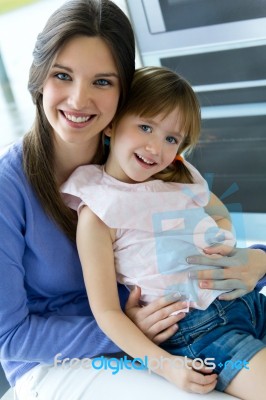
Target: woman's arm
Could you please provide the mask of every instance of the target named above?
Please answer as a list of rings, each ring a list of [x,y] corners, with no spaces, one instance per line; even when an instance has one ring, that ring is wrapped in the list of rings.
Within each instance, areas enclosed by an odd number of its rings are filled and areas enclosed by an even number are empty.
[[[266,246],[262,245],[252,246],[250,249],[246,248],[233,248],[223,245],[217,245],[204,249],[206,256],[202,255],[197,255],[188,257],[187,262],[191,264],[207,265],[221,267],[216,269],[195,271],[191,274],[191,278],[198,279],[200,288],[231,291],[223,294],[219,298],[225,300],[232,300],[249,292],[257,286],[259,289],[266,285]],[[210,202],[205,209],[207,213],[215,219],[218,226],[228,230],[232,228],[230,216],[229,212],[220,200],[213,194],[211,194]],[[219,258],[209,257],[217,254],[222,255]]]
[[[161,368],[158,368],[154,371],[176,385],[186,390],[196,391],[202,393],[206,393],[214,388],[216,380],[216,375],[214,374],[204,376],[200,373],[191,369],[183,368],[174,371],[169,362],[175,358],[149,340],[122,311],[119,302],[117,288],[112,241],[113,243],[112,231],[87,207],[83,207],[80,213],[77,231],[77,243],[83,271],[86,286],[91,308],[100,327],[121,349],[134,358],[149,359],[156,358],[157,360],[168,359],[168,362],[162,363]]]
[[[70,243],[64,235],[45,213],[28,184],[23,172],[21,163],[8,159],[0,161],[0,185],[1,189],[0,204],[0,347],[0,358],[5,364],[10,361],[8,366],[9,378],[13,384],[19,363],[43,363],[52,364],[56,354],[61,353],[61,358],[74,358],[91,357],[101,353],[115,352],[119,350],[100,330],[90,310],[85,315],[86,299],[81,269],[75,246]],[[81,311],[79,316],[77,311],[78,307]]]

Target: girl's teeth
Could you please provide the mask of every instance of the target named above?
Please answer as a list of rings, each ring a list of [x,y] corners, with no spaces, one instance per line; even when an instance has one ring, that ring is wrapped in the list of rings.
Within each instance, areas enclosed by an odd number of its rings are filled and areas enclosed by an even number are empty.
[[[150,161],[146,159],[142,156],[141,155],[137,155],[138,157],[146,163],[150,165],[156,164],[155,163]]]
[[[65,114],[66,118],[71,121],[77,123],[82,123],[86,122],[91,118],[87,116],[88,117],[77,117],[73,115],[71,115]]]

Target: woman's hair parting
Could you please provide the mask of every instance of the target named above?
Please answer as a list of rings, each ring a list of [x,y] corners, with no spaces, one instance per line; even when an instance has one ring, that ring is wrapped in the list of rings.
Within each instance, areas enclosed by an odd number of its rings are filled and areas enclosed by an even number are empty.
[[[31,94],[33,101],[36,106],[36,117],[31,131],[24,137],[23,152],[24,169],[29,180],[36,192],[45,210],[70,238],[75,239],[76,221],[71,211],[64,205],[55,179],[54,168],[54,158],[52,134],[52,129],[46,117],[43,107],[42,89],[55,59],[62,46],[75,36],[82,35],[90,37],[98,37],[105,41],[112,54],[118,70],[120,87],[120,97],[118,107],[118,112],[127,100],[135,68],[135,43],[134,34],[129,20],[120,8],[110,0],[70,0],[65,3],[51,15],[42,32],[38,35],[33,54],[33,60],[29,75],[28,88]],[[102,146],[100,146],[93,162],[101,162],[104,156]]]
[[[191,173],[185,165],[181,156],[180,158],[181,153],[190,153],[195,146],[199,138],[201,123],[201,117],[200,106],[196,95],[191,86],[187,81],[172,70],[162,67],[145,67],[136,70],[131,87],[130,96],[125,106],[117,116],[114,121],[113,128],[124,115],[128,114],[151,118],[160,114],[166,117],[170,113],[175,110],[177,111],[177,116],[181,121],[181,130],[184,135],[184,139],[179,147],[177,156],[171,165],[153,177],[166,181],[170,181],[186,183],[192,183],[193,179]]]

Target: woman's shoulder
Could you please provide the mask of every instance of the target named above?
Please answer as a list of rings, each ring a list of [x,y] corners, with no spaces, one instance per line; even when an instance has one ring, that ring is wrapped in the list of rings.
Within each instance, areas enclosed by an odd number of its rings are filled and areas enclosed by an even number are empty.
[[[24,172],[22,158],[22,140],[12,144],[1,150],[0,159],[0,185],[1,189],[0,204],[2,209],[5,209],[6,214],[8,209],[12,209],[15,207],[18,209],[26,208],[25,207],[26,202],[30,197],[31,190],[27,179]]]
[[[22,180],[22,178],[24,182],[25,176],[23,167],[22,156],[22,151],[23,147],[22,140],[20,140],[3,147],[0,150],[0,179],[3,180],[7,179],[10,181]]]

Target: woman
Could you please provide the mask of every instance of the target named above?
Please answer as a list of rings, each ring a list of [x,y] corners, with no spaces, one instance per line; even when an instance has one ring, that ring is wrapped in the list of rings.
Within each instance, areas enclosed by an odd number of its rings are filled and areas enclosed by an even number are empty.
[[[127,18],[111,1],[75,0],[66,3],[52,15],[37,40],[29,80],[29,89],[36,105],[36,117],[33,127],[23,140],[13,146],[0,159],[0,186],[2,190],[0,198],[0,266],[1,270],[0,335],[1,362],[11,385],[16,385],[17,399],[43,398],[48,399],[56,398],[79,399],[91,393],[101,398],[101,394],[108,392],[111,398],[125,397],[124,390],[133,398],[140,398],[138,389],[142,383],[154,386],[155,396],[168,390],[159,380],[133,371],[123,379],[127,371],[122,371],[115,381],[109,372],[92,369],[65,369],[54,364],[55,356],[60,353],[64,358],[80,359],[120,351],[98,328],[89,309],[79,261],[74,241],[76,220],[61,201],[58,188],[77,166],[94,162],[101,162],[104,157],[100,152],[100,132],[111,120],[126,98],[134,70],[134,36]],[[164,318],[180,308],[179,302],[160,300],[143,309],[138,308],[138,288],[132,295],[126,305],[127,313],[146,335],[158,344],[170,336],[177,330],[178,315]],[[123,307],[127,299],[125,288],[119,287],[120,299]]]
[[[62,398],[70,398],[71,387],[80,391],[90,390],[92,381],[99,372],[86,370],[86,379],[76,371],[64,371],[53,366],[55,356],[59,353],[70,359],[88,357],[120,351],[98,328],[89,308],[75,244],[76,219],[62,203],[58,188],[77,166],[103,160],[99,133],[109,124],[126,99],[134,71],[135,54],[133,31],[127,18],[118,7],[108,0],[79,0],[67,2],[51,16],[37,40],[33,55],[34,59],[29,75],[29,90],[36,105],[36,117],[33,127],[23,140],[10,147],[0,160],[0,186],[2,190],[0,198],[0,216],[1,236],[0,265],[1,271],[0,336],[1,362],[11,386],[16,385],[18,398],[30,398],[34,386],[42,386],[43,391],[33,390],[46,398],[53,398],[54,394],[62,393]],[[161,322],[161,313],[169,314],[181,307],[178,303],[161,301],[144,311],[135,306],[138,297],[135,292],[127,306],[136,322],[149,337],[160,342],[177,330],[176,322],[181,318],[173,316]],[[123,307],[128,297],[127,290],[120,286],[120,298]],[[48,369],[42,369],[42,365],[51,365]]]

